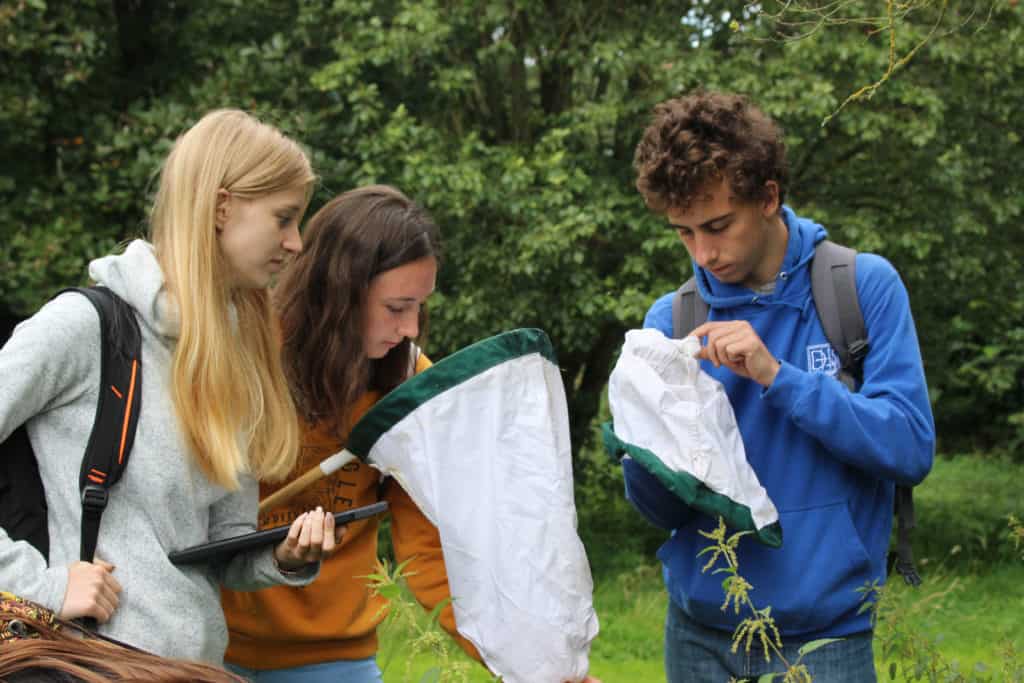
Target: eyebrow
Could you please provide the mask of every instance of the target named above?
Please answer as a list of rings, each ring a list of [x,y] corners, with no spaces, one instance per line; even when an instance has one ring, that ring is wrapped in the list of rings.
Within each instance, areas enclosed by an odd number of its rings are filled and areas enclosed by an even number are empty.
[[[301,207],[297,205],[287,205],[279,208],[275,211],[279,214],[294,214],[298,213],[301,209]]]
[[[708,220],[698,226],[700,229],[707,229],[716,223],[733,217],[735,212],[731,211]],[[669,226],[675,229],[679,229],[683,228],[690,229],[690,227],[685,225],[681,225],[669,222]]]

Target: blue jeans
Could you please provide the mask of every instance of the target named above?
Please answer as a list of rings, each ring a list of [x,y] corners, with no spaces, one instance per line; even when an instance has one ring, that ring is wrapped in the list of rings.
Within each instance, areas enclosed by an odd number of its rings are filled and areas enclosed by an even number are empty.
[[[226,663],[227,669],[255,683],[383,683],[382,675],[374,657],[357,660],[341,660],[283,669],[267,670],[253,670]]]
[[[731,652],[732,634],[703,626],[690,619],[670,598],[665,630],[665,668],[668,683],[724,683],[731,678],[755,680],[763,674],[784,671],[785,665],[771,649],[771,662],[766,662],[763,649],[755,638],[748,655],[744,648],[745,641],[740,643],[735,654]],[[847,636],[842,640],[824,645],[801,659],[815,683],[876,683],[871,631]],[[798,649],[803,642],[788,642],[783,638],[782,654],[791,665],[799,659]],[[781,683],[782,676],[772,679]]]

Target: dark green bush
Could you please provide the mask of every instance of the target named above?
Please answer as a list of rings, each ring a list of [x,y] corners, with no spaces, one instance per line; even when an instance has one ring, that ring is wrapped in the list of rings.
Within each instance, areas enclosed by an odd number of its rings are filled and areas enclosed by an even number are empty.
[[[757,3],[715,2],[654,3],[637,12],[621,2],[518,0],[512,3],[222,1],[198,2],[4,2],[0,19],[0,313],[29,313],[58,288],[79,282],[88,258],[141,231],[151,176],[176,135],[214,106],[250,108],[307,144],[323,181],[312,206],[359,183],[392,182],[426,205],[444,228],[446,257],[432,309],[434,359],[510,327],[541,326],[552,337],[563,369],[576,449],[584,445],[623,332],[637,325],[652,299],[682,282],[688,268],[684,251],[660,218],[647,212],[633,185],[632,153],[653,104],[699,85],[749,94],[782,123],[793,167],[790,204],[823,223],[835,239],[890,258],[908,284],[944,450],[1013,449],[1024,441],[1024,260],[1017,258],[1024,228],[1024,175],[1017,173],[1024,92],[1019,86],[1024,49],[1020,8],[1000,2],[979,13],[972,3],[919,4],[899,17],[899,47],[926,43],[869,101],[858,101],[822,125],[851,92],[877,80],[890,55],[888,31],[839,20],[801,41],[783,43]]]

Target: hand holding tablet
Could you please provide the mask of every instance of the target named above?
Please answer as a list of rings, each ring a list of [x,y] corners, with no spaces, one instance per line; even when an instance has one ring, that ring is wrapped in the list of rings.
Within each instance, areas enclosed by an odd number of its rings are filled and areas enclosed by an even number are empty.
[[[333,551],[336,545],[340,543],[345,531],[345,526],[339,526],[336,539],[335,522],[332,513],[325,513],[319,505],[315,510],[305,512],[298,516],[289,527],[286,537],[274,549],[274,559],[279,570],[287,573],[298,571],[308,564],[318,562],[322,556]]]
[[[277,543],[283,545],[287,542],[289,532],[303,517],[299,517],[292,525],[284,525],[254,532],[235,537],[205,543],[169,553],[168,557],[173,564],[180,565],[222,561],[239,552]],[[388,506],[386,502],[382,501],[367,506],[355,508],[346,511],[325,514],[333,519],[334,528],[386,511]],[[275,555],[281,568],[286,570],[300,566],[319,558],[300,560],[302,544],[302,527],[300,527],[291,552],[282,550],[281,546],[275,549]],[[327,538],[320,537],[323,545],[313,546],[309,541],[313,533],[312,525],[310,525],[305,548],[309,552],[315,546],[318,553],[321,547],[326,548]],[[334,541],[332,529],[331,544]],[[282,551],[290,553],[282,555]]]

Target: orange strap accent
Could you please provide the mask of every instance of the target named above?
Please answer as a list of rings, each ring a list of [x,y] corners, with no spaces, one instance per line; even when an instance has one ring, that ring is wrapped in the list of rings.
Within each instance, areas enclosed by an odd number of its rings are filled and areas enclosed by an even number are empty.
[[[87,477],[87,478],[95,483],[99,484],[103,484],[103,483],[105,479],[103,478],[97,477],[91,474],[90,473]]]
[[[137,367],[137,360],[133,359],[132,364],[132,371],[129,389],[128,398],[126,402],[125,412],[118,460],[119,464],[123,464],[123,459],[127,437],[127,433],[131,414],[132,403],[134,395],[136,381]]]
[[[118,398],[123,400],[123,394],[113,385],[109,386],[113,392]]]

